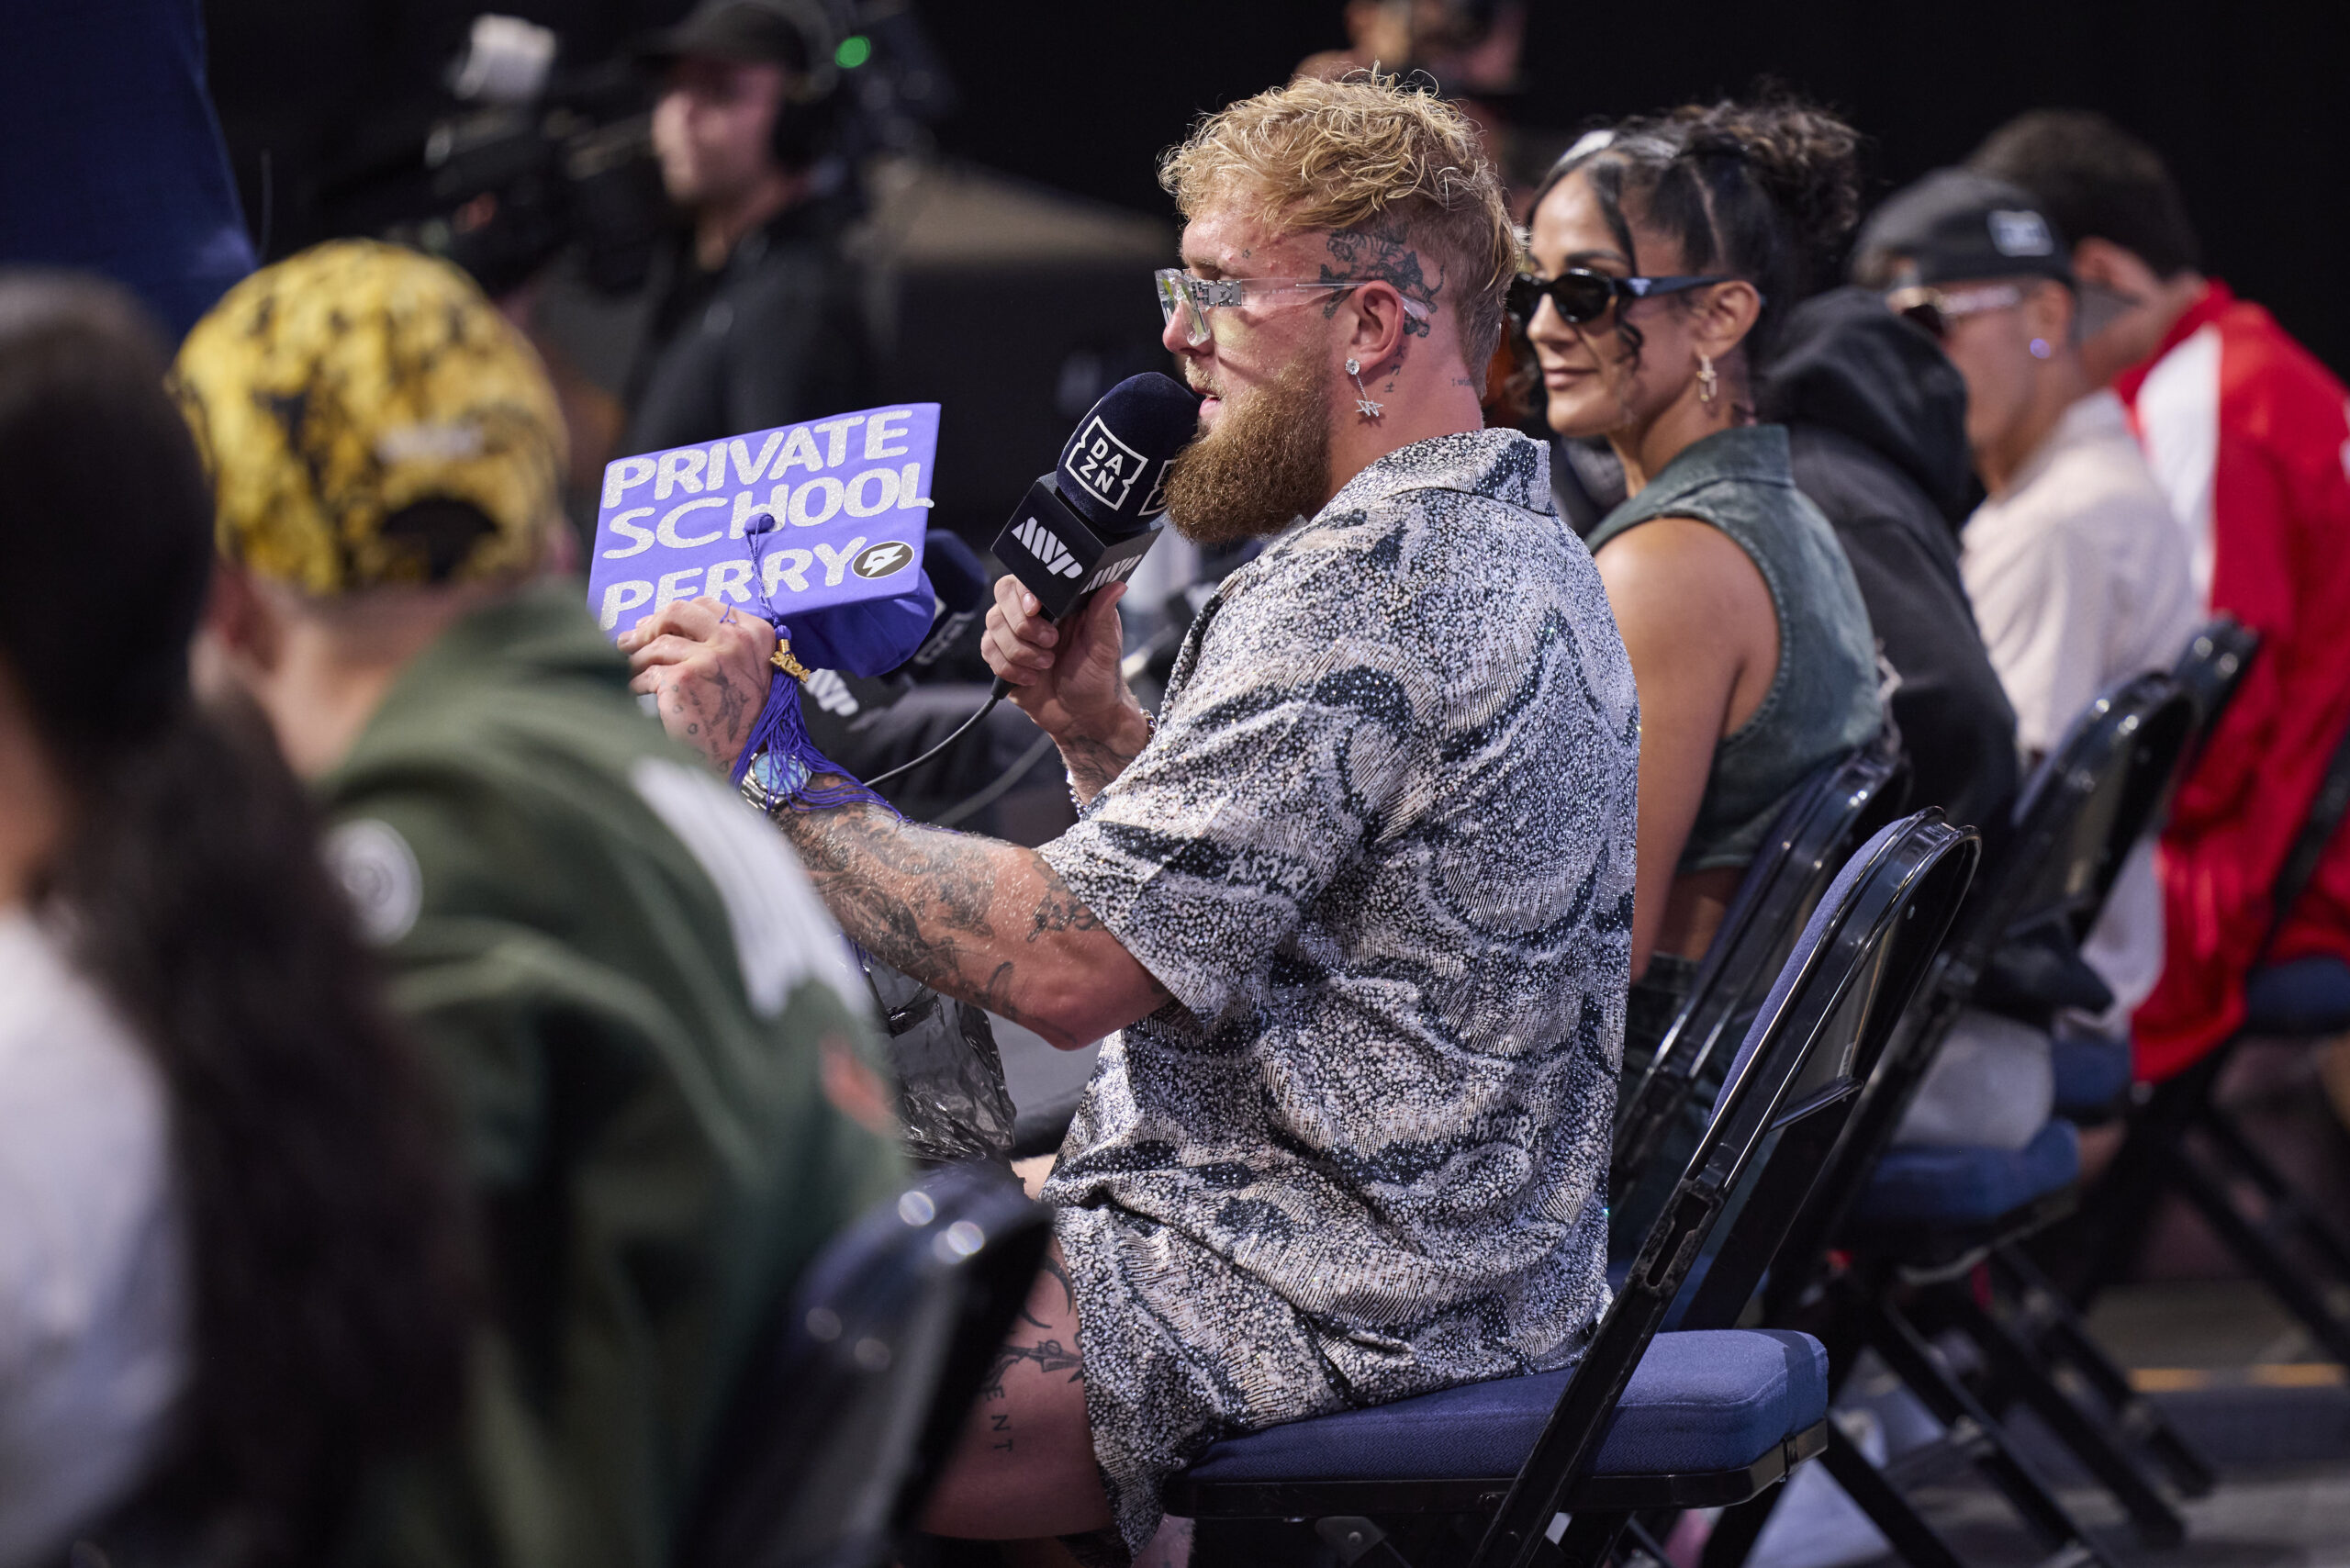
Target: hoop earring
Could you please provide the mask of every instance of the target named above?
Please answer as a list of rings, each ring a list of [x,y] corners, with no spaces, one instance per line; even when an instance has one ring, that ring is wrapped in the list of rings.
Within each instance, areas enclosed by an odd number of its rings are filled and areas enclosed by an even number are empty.
[[[1710,405],[1718,395],[1718,375],[1709,356],[1700,352],[1698,355],[1699,367],[1697,375],[1698,395],[1701,403]]]
[[[1360,415],[1366,419],[1378,419],[1382,412],[1383,405],[1371,398],[1360,378],[1359,360],[1350,356],[1345,361],[1345,371],[1354,380],[1359,391],[1358,408]]]

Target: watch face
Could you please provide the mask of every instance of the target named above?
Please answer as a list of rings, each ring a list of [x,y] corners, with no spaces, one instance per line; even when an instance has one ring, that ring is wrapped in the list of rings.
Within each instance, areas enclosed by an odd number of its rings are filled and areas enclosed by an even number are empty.
[[[779,757],[772,751],[764,751],[755,759],[745,776],[745,781],[764,798],[756,803],[770,811],[785,804],[805,786],[811,773],[808,765],[796,758]]]

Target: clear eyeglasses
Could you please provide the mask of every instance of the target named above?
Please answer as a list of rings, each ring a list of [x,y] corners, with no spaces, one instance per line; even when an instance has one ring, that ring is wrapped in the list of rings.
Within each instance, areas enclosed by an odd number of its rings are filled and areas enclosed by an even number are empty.
[[[1158,269],[1154,274],[1164,323],[1172,321],[1179,309],[1185,313],[1188,342],[1194,346],[1208,341],[1212,334],[1207,310],[1257,303],[1261,308],[1278,309],[1309,302],[1314,294],[1355,287],[1378,280],[1345,277],[1299,278],[1197,278],[1180,268]],[[1402,296],[1404,310],[1413,318],[1425,320],[1433,314],[1426,303]]]

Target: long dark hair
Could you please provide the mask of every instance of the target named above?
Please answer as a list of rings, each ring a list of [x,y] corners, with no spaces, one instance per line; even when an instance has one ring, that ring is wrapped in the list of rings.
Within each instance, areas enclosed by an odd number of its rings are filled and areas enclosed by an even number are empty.
[[[1676,240],[1688,274],[1729,274],[1751,283],[1762,297],[1762,308],[1743,344],[1750,364],[1766,363],[1776,330],[1787,312],[1833,278],[1859,212],[1858,135],[1833,114],[1772,90],[1747,101],[1723,101],[1626,119],[1583,137],[1553,166],[1537,194],[1536,206],[1567,175],[1583,170],[1623,253],[1642,269],[1625,202],[1633,197],[1640,222]],[[1617,311],[1616,330],[1628,356],[1636,361],[1642,342],[1639,330]]]
[[[178,1198],[192,1240],[193,1378],[153,1495],[203,1525],[212,1552],[240,1564],[297,1563],[324,1555],[370,1462],[446,1432],[457,1412],[475,1292],[461,1187],[444,1120],[414,1053],[386,1011],[373,962],[317,852],[312,806],[267,741],[258,713],[206,710],[189,693],[187,646],[207,590],[212,553],[209,498],[187,430],[162,388],[163,359],[135,306],[90,281],[0,274],[0,467],[14,492],[0,514],[0,670],[19,684],[73,812],[65,844],[39,880],[36,909],[151,1053],[169,1090]]]

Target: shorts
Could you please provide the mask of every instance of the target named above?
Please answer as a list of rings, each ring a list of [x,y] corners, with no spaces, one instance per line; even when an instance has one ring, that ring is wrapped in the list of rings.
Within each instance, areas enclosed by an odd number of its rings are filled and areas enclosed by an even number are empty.
[[[1161,1523],[1163,1485],[1215,1442],[1230,1436],[1351,1407],[1312,1329],[1282,1295],[1189,1238],[1142,1215],[1108,1205],[1057,1209],[1056,1232],[1069,1266],[1094,1450],[1118,1532],[1130,1553],[1143,1551]]]

